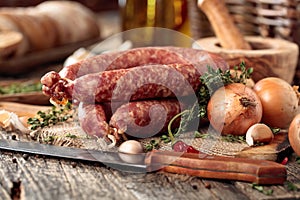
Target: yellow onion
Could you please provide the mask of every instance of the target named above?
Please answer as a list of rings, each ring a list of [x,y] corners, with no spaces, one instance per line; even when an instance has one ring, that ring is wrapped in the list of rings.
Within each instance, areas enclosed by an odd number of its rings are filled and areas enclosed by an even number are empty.
[[[254,86],[254,90],[260,98],[262,104],[263,110],[262,122],[272,127],[283,128],[288,128],[289,125],[294,117],[297,113],[298,105],[298,98],[297,94],[291,85],[285,81],[279,78],[273,77],[268,77],[258,81]]]
[[[289,141],[291,146],[297,155],[300,156],[300,114],[297,114],[293,119],[289,127],[288,134]]]
[[[240,83],[233,83],[219,89],[214,93],[210,99],[208,104],[207,109],[208,118],[212,127],[223,135],[245,135],[249,127],[256,123],[260,122],[262,115],[262,106],[260,101],[258,97],[254,91],[250,88]]]

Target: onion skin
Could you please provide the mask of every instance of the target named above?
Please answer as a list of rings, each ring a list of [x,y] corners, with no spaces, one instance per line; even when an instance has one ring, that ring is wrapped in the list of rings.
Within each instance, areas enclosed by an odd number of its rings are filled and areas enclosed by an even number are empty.
[[[289,127],[288,132],[288,138],[291,146],[297,155],[300,156],[300,114],[297,114],[293,119]]]
[[[249,127],[261,121],[262,113],[262,106],[260,100],[254,91],[250,88],[240,83],[233,83],[219,89],[212,95],[208,104],[207,109],[208,118],[212,127],[223,135],[245,135]]]
[[[285,81],[279,78],[273,77],[269,77],[260,80],[255,84],[253,89],[256,92],[260,99],[263,107],[263,111],[262,122],[272,127],[280,128],[284,129],[289,127],[289,125],[297,113],[298,105],[298,98],[296,93],[291,85]]]

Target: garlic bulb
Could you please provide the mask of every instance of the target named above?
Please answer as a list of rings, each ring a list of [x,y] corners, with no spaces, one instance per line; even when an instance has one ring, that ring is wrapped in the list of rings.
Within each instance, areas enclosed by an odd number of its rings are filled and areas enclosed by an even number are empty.
[[[7,110],[0,110],[0,126],[6,130],[9,131],[18,130],[22,132],[23,133],[28,133],[31,131],[28,128],[24,126],[24,125],[20,119],[15,113],[6,111]]]
[[[77,50],[71,55],[67,58],[63,64],[64,67],[67,66],[71,65],[80,61],[81,60],[94,56],[95,55],[86,49],[84,48],[80,48]]]

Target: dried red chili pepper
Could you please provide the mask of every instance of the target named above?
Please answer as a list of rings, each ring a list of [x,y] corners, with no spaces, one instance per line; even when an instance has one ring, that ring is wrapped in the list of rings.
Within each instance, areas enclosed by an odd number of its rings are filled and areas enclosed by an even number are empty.
[[[180,140],[178,141],[176,141],[172,146],[172,147],[175,152],[179,152],[194,153],[200,153],[200,151],[199,151],[192,146],[187,144],[184,142]]]
[[[288,161],[288,157],[286,157],[282,160],[281,164],[283,165],[286,165]]]

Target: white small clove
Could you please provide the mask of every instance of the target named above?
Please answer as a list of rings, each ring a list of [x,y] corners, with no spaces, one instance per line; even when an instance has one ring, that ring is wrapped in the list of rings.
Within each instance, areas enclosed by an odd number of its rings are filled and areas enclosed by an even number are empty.
[[[139,142],[135,140],[127,140],[120,145],[118,149],[119,153],[119,157],[124,161],[128,163],[138,163],[142,161],[144,157],[142,154],[143,152],[143,147],[140,142]]]
[[[22,132],[23,133],[28,133],[31,131],[28,128],[24,126],[21,119],[15,113],[6,111],[7,110],[0,110],[0,126],[6,130],[9,131],[18,130]]]
[[[262,123],[258,123],[253,125],[247,130],[246,135],[246,141],[249,146],[253,146],[254,144],[258,142],[261,143],[269,143],[273,140],[274,136],[274,135],[271,129],[266,125]]]

